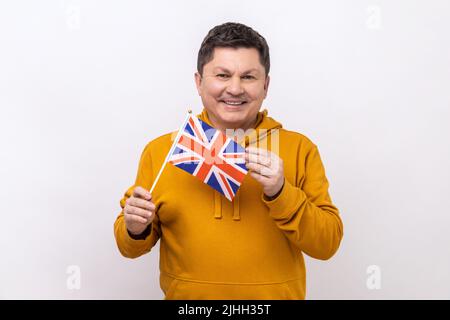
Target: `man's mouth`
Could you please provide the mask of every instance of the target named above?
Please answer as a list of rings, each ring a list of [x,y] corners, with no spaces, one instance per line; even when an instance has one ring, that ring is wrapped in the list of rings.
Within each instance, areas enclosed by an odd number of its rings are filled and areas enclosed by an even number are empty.
[[[219,101],[227,105],[232,106],[239,106],[244,104],[248,101],[242,100],[221,100]]]

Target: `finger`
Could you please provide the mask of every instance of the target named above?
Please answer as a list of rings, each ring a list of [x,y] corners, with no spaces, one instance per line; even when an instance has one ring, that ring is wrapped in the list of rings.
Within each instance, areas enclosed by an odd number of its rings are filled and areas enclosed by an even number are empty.
[[[127,223],[132,222],[143,224],[147,224],[148,222],[148,220],[142,217],[137,215],[132,215],[132,214],[130,215],[126,215],[125,218],[127,222]]]
[[[133,194],[133,196],[144,199],[150,200],[152,197],[149,191],[148,191],[142,187],[138,186],[134,189]]]
[[[273,176],[274,174],[274,172],[269,168],[260,164],[256,163],[249,163],[247,164],[247,168],[248,168],[254,172],[255,172],[261,175],[265,176],[269,178]]]
[[[246,154],[245,158],[247,163],[258,163],[267,167],[270,167],[272,162],[271,159],[264,156],[253,154]]]
[[[152,216],[153,212],[149,211],[136,207],[131,206],[127,206],[126,213],[130,215],[136,215],[142,217],[146,219],[150,219]]]
[[[250,171],[250,174],[255,180],[263,185],[268,185],[270,181],[269,181],[270,179],[253,171]]]
[[[155,205],[151,202],[150,201],[134,197],[133,197],[126,199],[126,204],[130,205],[131,206],[137,207],[148,210],[153,211],[154,211],[155,207]]]
[[[250,155],[252,154],[261,156],[271,160],[272,163],[281,161],[281,158],[276,154],[270,151],[265,149],[252,147],[248,147],[247,149],[246,147],[246,155]]]
[[[248,147],[245,149],[246,153],[253,154],[258,154],[263,155],[267,157],[269,157],[270,153],[268,150],[260,148],[252,147]]]

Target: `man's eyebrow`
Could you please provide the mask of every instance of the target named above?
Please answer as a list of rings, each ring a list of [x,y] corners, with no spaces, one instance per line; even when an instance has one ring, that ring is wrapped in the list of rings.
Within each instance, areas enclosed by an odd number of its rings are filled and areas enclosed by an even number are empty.
[[[253,68],[248,70],[242,73],[244,74],[248,74],[253,72],[258,73],[259,73],[259,70],[257,68]]]
[[[223,67],[216,67],[212,70],[215,72],[218,71],[222,71],[227,73],[231,73],[229,70]]]
[[[241,74],[248,74],[254,72],[258,73],[260,71],[256,68],[252,68],[250,69],[245,71]],[[217,67],[212,70],[214,71],[218,71],[218,70],[228,73],[232,73],[229,70],[223,67]]]

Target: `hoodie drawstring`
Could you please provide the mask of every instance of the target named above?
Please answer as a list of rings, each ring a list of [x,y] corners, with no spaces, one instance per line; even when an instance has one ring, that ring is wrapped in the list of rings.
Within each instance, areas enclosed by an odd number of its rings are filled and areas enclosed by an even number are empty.
[[[214,191],[214,216],[217,220],[222,218],[222,197],[218,192]],[[233,220],[237,221],[241,219],[240,216],[240,200],[239,191],[235,196],[232,203],[233,207]]]
[[[235,196],[233,200],[233,220],[240,220],[240,215],[239,200],[240,202],[239,195],[239,191]]]
[[[222,197],[219,192],[214,191],[214,218],[218,219],[222,219]],[[239,191],[235,196],[233,200],[233,220],[241,220],[241,215],[239,207]]]
[[[214,217],[217,219],[221,219],[222,217],[221,199],[221,195],[218,192],[214,191],[213,190],[214,196],[214,206],[215,210],[214,213]]]

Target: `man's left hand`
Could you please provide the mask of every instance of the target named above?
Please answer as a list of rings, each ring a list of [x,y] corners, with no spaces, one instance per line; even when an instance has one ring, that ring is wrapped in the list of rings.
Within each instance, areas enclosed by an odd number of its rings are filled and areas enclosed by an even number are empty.
[[[246,167],[252,171],[249,172],[252,177],[262,185],[264,193],[267,197],[272,197],[278,194],[281,190],[284,184],[284,177],[283,162],[281,158],[269,151],[264,149],[252,147],[245,148],[245,152]]]

